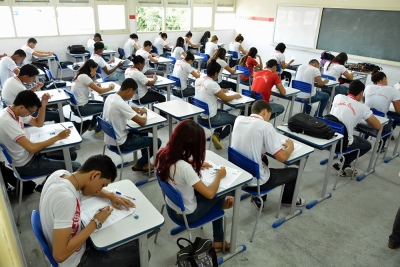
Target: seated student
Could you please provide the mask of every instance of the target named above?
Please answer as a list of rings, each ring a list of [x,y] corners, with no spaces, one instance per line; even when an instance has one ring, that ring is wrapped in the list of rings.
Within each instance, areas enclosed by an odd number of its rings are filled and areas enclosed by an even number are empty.
[[[153,138],[138,134],[137,130],[133,129],[129,131],[126,130],[126,124],[128,120],[131,120],[142,126],[146,124],[147,120],[147,109],[131,106],[125,102],[131,99],[136,93],[138,86],[134,79],[128,78],[123,82],[119,91],[115,94],[108,96],[104,104],[103,119],[112,124],[117,136],[117,142],[121,150],[131,150],[145,147],[149,147],[151,158],[153,155]],[[151,166],[150,162],[148,162],[147,149],[141,149],[142,156],[131,169],[134,171],[147,171]],[[115,142],[111,137],[104,135],[104,142],[116,149]],[[161,141],[158,137],[157,141],[159,149],[161,145]]]
[[[235,38],[234,42],[231,42],[229,45],[229,51],[233,51],[237,53],[239,58],[240,58],[240,52],[244,54],[247,54],[248,51],[243,48],[242,45],[242,44],[244,40],[243,36],[239,33]],[[230,67],[233,67],[237,65],[238,59],[231,58],[230,63]]]
[[[292,140],[288,138],[283,145],[281,139],[271,123],[269,122],[272,110],[270,105],[264,100],[257,100],[252,106],[252,111],[250,116],[238,116],[233,127],[231,147],[259,164],[260,170],[260,189],[264,190],[273,188],[277,186],[285,184],[284,192],[281,203],[285,205],[290,205],[292,201],[296,182],[298,169],[296,168],[285,168],[279,169],[269,168],[266,153],[272,154],[280,162],[285,162],[290,156],[294,149],[294,144]],[[257,191],[257,179],[253,178],[248,184],[249,187]],[[307,202],[300,198],[298,198],[295,206],[302,207]],[[253,202],[259,210],[261,206],[261,201],[257,198],[253,198]],[[263,202],[267,201],[267,195],[262,196]]]
[[[194,69],[191,65],[194,60],[194,56],[189,50],[186,55],[185,59],[177,60],[174,67],[173,73],[172,75],[179,78],[181,83],[181,87],[179,91],[179,89],[172,89],[172,93],[176,96],[181,97],[181,89],[184,97],[189,96],[193,96],[195,93],[195,88],[191,85],[187,83],[187,81],[189,74],[192,74],[195,78],[199,78],[200,77],[200,73],[199,71]]]
[[[145,65],[142,71],[145,75],[151,75],[155,74],[160,76],[164,76],[164,72],[163,71],[159,71],[155,69],[150,67],[150,61],[154,63],[158,63],[158,55],[154,53],[150,54],[150,52],[152,48],[152,43],[149,41],[145,41],[142,48],[136,51],[136,56],[140,56],[144,58],[145,60]]]
[[[259,53],[255,47],[251,47],[246,55],[241,58],[238,65],[248,68],[250,72],[250,76],[242,75],[241,76],[241,83],[246,85],[250,85],[250,80],[249,82],[250,77],[253,77],[253,73],[255,69],[262,69],[263,67],[262,59],[261,59],[260,55],[256,54]],[[256,59],[254,58],[258,57],[259,61],[258,63]]]
[[[159,37],[155,38],[154,43],[154,47],[158,48],[157,49],[157,53],[158,55],[164,57],[166,57],[170,54],[164,53],[164,48],[169,48],[169,44],[166,41],[166,40],[168,37],[166,33],[164,32],[160,32]]]
[[[134,100],[140,99],[140,103],[148,103],[156,101],[160,103],[166,101],[165,97],[157,92],[150,90],[148,90],[147,86],[152,86],[157,82],[157,77],[155,74],[146,76],[142,71],[145,65],[145,59],[139,55],[133,56],[132,61],[134,65],[129,68],[125,69],[125,78],[130,78],[134,79],[138,86],[138,93],[132,96]]]
[[[222,73],[224,69],[228,71],[229,73],[233,74],[237,71],[235,67],[231,68],[226,62],[225,59],[226,55],[226,51],[225,49],[221,47],[222,48],[218,48],[208,62],[215,60],[221,67],[221,69],[218,76],[218,83],[220,87],[225,89],[230,88],[236,91],[237,86],[236,83],[231,82],[222,79]]]
[[[291,73],[283,70],[286,69],[294,62],[294,59],[290,60],[287,64],[285,61],[285,57],[284,53],[286,48],[286,46],[284,43],[280,43],[275,47],[275,51],[272,52],[270,56],[271,59],[275,59],[281,66],[280,75],[281,75],[281,79],[285,79],[288,78],[290,84],[292,77]]]
[[[322,80],[321,75],[319,68],[319,63],[316,59],[312,59],[309,63],[309,65],[301,65],[297,71],[295,80],[302,81],[311,84],[312,88],[311,95],[307,93],[300,93],[296,96],[306,101],[311,97],[311,103],[320,102],[317,115],[321,117],[330,97],[326,92],[316,91],[314,85],[315,81],[321,87],[328,83],[329,81],[328,79]],[[310,105],[305,105],[304,110],[306,114],[310,114],[312,109]]]
[[[347,96],[339,94],[335,96],[330,114],[334,115],[337,118],[345,125],[348,133],[348,149],[356,148],[360,148],[360,157],[367,153],[371,149],[371,145],[368,141],[361,137],[353,135],[353,130],[362,120],[366,121],[368,125],[377,130],[380,130],[382,126],[377,118],[373,114],[369,107],[366,104],[359,102],[363,96],[365,86],[360,80],[355,80],[350,84]],[[357,158],[357,151],[347,154],[346,154],[342,172],[341,171],[340,176],[352,176],[354,171],[356,175],[358,171],[351,167],[351,163]],[[337,171],[339,171],[340,167],[338,163],[334,163],[332,167]]]
[[[273,119],[283,113],[284,109],[284,106],[276,103],[269,103],[273,86],[276,86],[280,94],[285,95],[287,90],[282,86],[281,80],[279,76],[276,72],[278,63],[275,59],[270,59],[267,63],[266,69],[254,73],[254,77],[252,85],[251,90],[261,94],[264,100],[271,106],[272,112],[270,119]]]
[[[114,264],[114,266],[139,266],[140,262],[137,239],[135,240],[106,252],[97,250],[89,240],[89,236],[97,229],[101,229],[102,225],[113,212],[113,208],[118,209],[130,209],[136,205],[126,198],[104,189],[109,184],[114,181],[117,175],[117,170],[115,165],[109,157],[105,155],[94,155],[87,159],[83,165],[76,171],[72,173],[62,169],[57,170],[50,175],[43,189],[40,199],[39,208],[44,237],[52,252],[53,258],[59,263],[59,267],[68,267],[77,266],[81,267],[110,266],[109,264]],[[85,196],[94,196],[107,198],[112,203],[113,207],[107,206],[95,214],[90,222],[83,229],[81,225],[81,196],[80,192]]]
[[[5,146],[13,161],[13,163],[20,175],[26,176],[31,175],[45,175],[66,167],[64,160],[55,160],[51,158],[59,159],[63,157],[59,154],[55,155],[37,153],[52,145],[58,141],[67,138],[70,134],[72,130],[68,129],[62,131],[53,137],[45,141],[34,143],[29,140],[24,131],[24,124],[28,124],[37,127],[42,127],[44,124],[45,111],[50,95],[46,93],[42,97],[41,101],[33,91],[25,90],[18,94],[12,105],[4,109],[0,113],[0,125],[5,125],[8,127],[0,127],[0,142]],[[81,165],[77,162],[72,161],[72,166],[73,170],[77,170]],[[71,152],[71,159],[75,160],[77,156],[76,152]],[[38,110],[37,118],[30,116]]]
[[[199,43],[193,43],[192,44],[191,39],[193,35],[191,31],[189,31],[185,34],[184,41],[184,47],[185,51],[188,51],[189,47],[189,46],[193,48],[200,47],[201,47],[201,44]]]
[[[36,62],[32,63],[32,58],[33,56],[40,57],[45,57],[50,56],[54,54],[54,52],[50,51],[46,52],[36,51],[34,50],[38,41],[34,38],[29,38],[26,44],[21,47],[21,49],[25,52],[26,56],[22,64],[24,65],[27,64],[32,64],[36,67],[40,69],[44,72],[45,72],[45,68],[49,69],[49,65],[48,67],[47,64],[40,62],[42,63]],[[47,77],[47,74],[45,74],[45,76],[48,81],[50,77]]]
[[[21,49],[19,49],[15,51],[13,55],[9,57],[7,56],[3,57],[0,61],[0,84],[4,84],[7,79],[11,77],[17,76],[19,74],[20,68],[15,64],[19,64],[18,65],[22,63],[26,56],[26,53]]]
[[[345,76],[347,80],[352,81],[354,76],[354,73],[349,73],[349,72],[344,65],[347,61],[348,57],[347,58],[347,54],[342,52],[343,53],[338,54],[332,61],[333,62],[326,62],[324,66],[324,74],[328,75],[333,77],[338,81],[341,76],[343,75]],[[348,88],[343,85],[339,85],[335,87],[335,95],[340,94],[348,95],[347,94]],[[331,92],[331,89],[329,89],[322,87],[321,90],[329,94],[330,96]]]
[[[210,31],[205,31],[202,37],[201,38],[199,43],[204,46],[208,41],[209,43],[209,38],[210,40],[211,35]]]
[[[123,48],[125,55],[126,58],[130,59],[132,55],[134,55],[136,51],[140,49],[141,48],[137,45],[138,39],[138,35],[134,33],[132,33],[131,35],[130,33],[130,38],[126,41]]]
[[[114,84],[110,83],[108,87],[102,88],[100,84],[96,84],[93,80],[94,76],[95,77],[98,65],[93,59],[89,59],[78,69],[77,73],[74,78],[72,83],[71,92],[75,97],[77,101],[79,111],[82,116],[86,116],[94,113],[103,111],[104,103],[98,100],[89,100],[90,91],[91,89],[95,91],[100,94],[105,93],[114,89]],[[96,127],[97,121],[96,119],[97,115],[94,115],[92,119],[91,124],[88,130],[90,131],[96,128],[95,134],[102,135],[97,133],[101,133],[100,128]],[[72,110],[76,116],[79,113],[74,109]]]
[[[0,55],[0,59],[8,55],[6,53],[2,53],[4,54]]]
[[[199,116],[198,120],[200,123],[208,125],[208,118],[209,118],[212,126],[226,125],[229,124],[232,128],[237,116],[230,114],[224,110],[217,108],[218,102],[218,98],[223,101],[228,102],[234,99],[241,98],[241,94],[226,95],[227,89],[221,89],[219,85],[215,81],[219,74],[221,67],[215,60],[211,60],[207,66],[207,76],[196,79],[195,86],[195,98],[207,103],[210,111],[210,116],[203,114]],[[222,145],[220,141],[230,134],[230,127],[226,126],[224,129],[220,128],[215,129],[212,137],[212,141],[216,149],[222,149]]]
[[[101,77],[104,81],[104,79],[112,80],[116,80],[120,83],[123,81],[124,75],[122,71],[119,71],[119,67],[123,65],[124,61],[121,61],[113,67],[109,65],[114,62],[114,58],[108,62],[105,61],[101,56],[104,50],[104,43],[102,42],[96,42],[94,45],[94,52],[90,58],[91,59],[93,60],[100,66],[101,70]]]
[[[206,42],[205,47],[205,54],[207,54],[209,58],[213,56],[215,52],[218,48],[217,41],[218,43],[218,37],[215,35],[213,35],[210,40],[209,42]]]
[[[233,207],[233,198],[224,196],[215,197],[219,187],[220,182],[226,175],[225,166],[216,171],[214,180],[209,186],[205,185],[201,179],[201,169],[213,167],[209,163],[205,162],[205,134],[203,129],[197,123],[192,120],[183,120],[175,128],[165,148],[160,149],[156,157],[157,174],[162,182],[168,183],[181,193],[185,209],[186,217],[189,223],[198,221],[215,205],[225,209]],[[212,222],[213,228],[213,246],[217,252],[222,251],[224,234],[223,229],[223,219],[221,218]],[[165,199],[167,211],[170,217],[174,218],[179,221],[185,222],[179,208],[166,196]],[[229,251],[230,245],[227,241],[224,246]]]
[[[184,49],[184,39],[182,37],[178,37],[175,45],[172,51],[171,52],[171,56],[175,58],[177,60],[181,60],[179,59],[184,58],[186,57],[186,53]]]
[[[90,56],[93,55],[95,48],[94,49],[94,44],[97,42],[103,42],[101,35],[99,33],[95,33],[92,39],[91,37],[87,42],[87,46],[86,46],[88,53],[89,51]]]

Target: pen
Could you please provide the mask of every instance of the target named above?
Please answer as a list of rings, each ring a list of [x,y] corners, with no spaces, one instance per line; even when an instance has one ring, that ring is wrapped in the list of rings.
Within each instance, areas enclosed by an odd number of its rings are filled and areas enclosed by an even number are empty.
[[[61,126],[65,129],[67,129],[62,123]]]
[[[120,195],[127,198],[134,200],[136,200],[136,199],[130,196],[124,194],[118,191],[116,191],[114,192],[118,195]]]
[[[146,105],[144,105],[140,110],[140,111],[143,110]]]

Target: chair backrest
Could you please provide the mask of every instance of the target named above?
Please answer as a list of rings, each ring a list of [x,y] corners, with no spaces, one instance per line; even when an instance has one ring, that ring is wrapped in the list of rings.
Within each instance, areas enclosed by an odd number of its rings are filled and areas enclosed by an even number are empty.
[[[336,78],[332,76],[324,74],[321,74],[322,79],[323,78],[326,78],[333,81],[336,81]]]
[[[171,60],[172,60],[172,64],[175,64],[176,62],[176,58],[171,56],[166,57]]]
[[[261,100],[263,99],[261,94],[257,92],[245,89],[242,89],[242,95],[252,98],[253,98],[257,100]]]
[[[73,93],[70,92],[64,89],[64,91],[70,98],[70,104],[74,105],[78,105],[77,101]]]
[[[210,114],[209,109],[209,107],[207,103],[200,100],[196,98],[192,98],[192,104],[198,107],[203,109],[205,111],[204,114],[208,115]]]
[[[296,80],[292,80],[292,88],[297,89],[304,93],[310,93],[311,95],[312,89],[312,85],[308,83],[302,81]]]
[[[250,76],[250,72],[249,68],[242,66],[238,65],[237,64],[236,69],[245,72],[241,75],[247,76]]]
[[[1,148],[3,153],[7,160],[7,162],[11,165],[13,162],[11,157],[8,152],[6,148],[3,144],[0,143]]]
[[[101,129],[105,134],[109,136],[115,140],[117,140],[117,137],[114,129],[112,125],[108,122],[103,119],[99,116],[98,115],[97,120],[99,125]]]
[[[231,54],[232,55],[232,59],[237,60],[239,57],[237,52],[236,51],[228,50],[228,54]]]
[[[208,61],[209,57],[207,54],[203,53],[199,53],[198,56],[202,57],[204,62]]]
[[[99,65],[96,71],[96,73],[100,74],[101,76],[101,68]]]
[[[40,219],[40,215],[38,211],[34,210],[33,209],[31,216],[31,226],[35,235],[41,246],[46,256],[52,265],[53,267],[57,267],[58,263],[54,260],[52,253],[47,243],[46,243]]]
[[[51,71],[49,69],[45,68],[44,69],[47,76],[50,80],[54,80],[54,78]]]
[[[277,66],[277,70],[275,71],[280,72],[281,72],[281,64],[278,64]]]
[[[258,179],[260,178],[260,171],[259,164],[245,156],[233,148],[229,146],[228,149],[228,160],[237,166],[248,172],[254,177]]]
[[[154,46],[152,46],[152,51],[157,54],[158,54],[158,49]]]
[[[158,182],[163,192],[176,206],[180,208],[183,213],[185,210],[185,209],[181,193],[176,189],[169,184],[169,183],[161,181],[158,175],[156,174]]]
[[[374,108],[371,108],[371,112],[372,111],[374,115],[382,117],[385,117],[385,113],[379,111]]]
[[[56,61],[59,62],[59,59],[57,55],[55,54],[52,55],[54,56]]]
[[[119,47],[118,49],[118,53],[122,56],[125,56],[125,53],[123,49]]]
[[[345,126],[341,124],[330,120],[322,117],[315,117],[319,120],[323,121],[334,131],[343,135],[345,135]]]
[[[176,77],[172,75],[167,75],[167,78],[171,80],[175,81],[175,86],[181,88],[181,83],[180,78]]]

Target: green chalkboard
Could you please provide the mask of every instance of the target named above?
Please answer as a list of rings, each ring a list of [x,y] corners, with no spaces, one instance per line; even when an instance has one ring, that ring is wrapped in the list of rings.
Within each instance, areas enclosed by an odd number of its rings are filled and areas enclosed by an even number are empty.
[[[322,16],[317,45],[317,49],[339,52],[345,52],[349,54],[362,56],[393,61],[400,61],[400,11],[357,10],[355,9],[340,9],[324,8]]]

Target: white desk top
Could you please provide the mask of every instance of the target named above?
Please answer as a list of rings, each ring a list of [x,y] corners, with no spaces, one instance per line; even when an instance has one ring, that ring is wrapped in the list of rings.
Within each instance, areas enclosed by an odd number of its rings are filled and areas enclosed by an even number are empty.
[[[280,94],[279,90],[278,90],[275,85],[272,89],[272,94],[282,96],[288,97],[294,95],[298,94],[300,91],[301,90],[290,88],[292,87],[285,87],[286,93],[285,95]]]
[[[203,57],[196,55],[195,56],[194,54],[195,60],[203,60]],[[183,57],[182,56],[182,58],[183,58]]]
[[[102,54],[105,55],[107,55],[116,54],[117,52],[113,50],[104,50]]]
[[[89,56],[89,53],[87,52],[79,54],[73,54],[69,52],[66,52],[67,54],[73,57],[78,57]]]
[[[225,103],[236,106],[241,105],[248,103],[251,103],[256,101],[256,100],[252,98],[247,96],[241,95],[242,97],[238,99],[235,99],[229,102],[226,102],[222,101]],[[236,92],[234,91],[229,91],[226,93],[225,94],[229,96],[232,95],[236,94]]]
[[[163,117],[149,109],[147,109],[147,113],[149,117],[149,115],[153,118],[148,119],[146,123],[146,125],[142,126],[139,125],[135,122],[131,120],[130,119],[127,123],[127,128],[142,129],[148,128],[155,125],[161,124],[165,122],[166,122],[166,118]]]
[[[159,57],[157,58],[158,62],[159,63],[172,63],[172,60],[165,57]]]
[[[167,85],[171,85],[175,84],[175,81],[169,79],[165,77],[159,76],[157,76],[157,80],[155,84],[153,85],[158,86]]]
[[[165,221],[163,216],[159,212],[151,203],[133,183],[131,180],[123,180],[121,181],[115,182],[108,185],[107,189],[112,189],[116,188],[124,194],[131,196],[135,198],[134,202],[136,206],[134,213],[102,230],[91,234],[90,238],[97,249],[108,249],[138,238],[138,237],[151,231],[163,225]],[[135,215],[139,215],[138,219],[133,218]],[[160,196],[161,198],[161,191]]]
[[[314,148],[311,147],[303,143],[296,140],[294,140],[292,141],[296,144],[298,144],[302,146],[297,150],[292,153],[288,159],[284,163],[288,165],[299,160],[301,158],[313,152],[314,152]],[[287,139],[287,136],[279,133],[277,134],[279,135],[281,140],[283,140]],[[268,156],[272,156],[273,158],[273,154]]]
[[[43,76],[46,74],[40,69],[38,69],[39,73],[38,76]]]
[[[235,73],[232,74],[225,69],[224,68],[222,74],[225,75],[230,76],[232,75],[243,74],[244,72],[240,70],[236,70]]]
[[[107,92],[102,94],[98,94],[103,97],[106,96],[117,93],[120,89],[121,86],[118,84],[114,82],[105,82],[100,84],[102,88],[106,88],[110,85],[108,84],[114,84],[114,86],[115,86],[113,90]],[[93,93],[98,93],[94,91],[93,91]]]
[[[381,125],[384,125],[388,123],[389,119],[385,117],[377,116],[375,116],[379,121]],[[359,124],[365,125],[371,127],[365,122],[367,121],[361,120],[363,121]]]
[[[200,113],[204,112],[204,110],[191,104],[181,100],[172,100],[174,101],[169,101],[161,103],[154,104],[154,107],[170,115],[175,118],[181,118],[188,117],[194,115],[200,114]]]
[[[48,90],[38,91],[35,92],[37,96],[41,99],[44,93],[49,93],[51,97],[48,102],[50,104],[61,102],[63,102],[69,100],[70,98],[64,91],[63,89],[52,89]]]
[[[38,57],[33,55],[33,57],[37,60],[42,60],[55,59],[55,56],[53,55],[48,56],[44,57]]]

